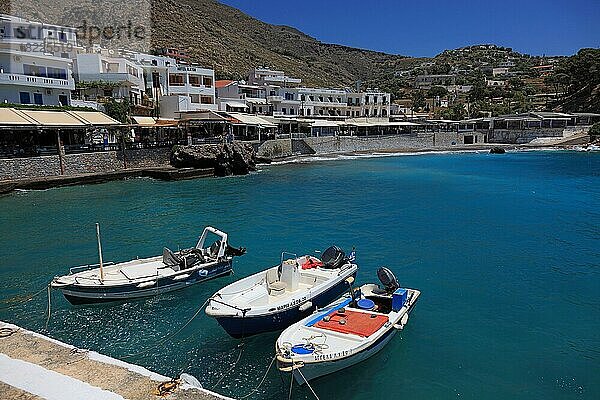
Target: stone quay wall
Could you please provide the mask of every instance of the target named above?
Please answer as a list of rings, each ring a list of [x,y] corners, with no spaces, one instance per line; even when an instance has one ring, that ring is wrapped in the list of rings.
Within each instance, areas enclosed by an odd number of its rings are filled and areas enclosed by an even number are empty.
[[[261,143],[257,142],[253,143],[254,148],[258,156],[272,159],[279,158],[288,157],[293,155],[292,145],[292,141],[289,139],[277,139],[273,140],[268,140]]]
[[[423,135],[402,135],[361,137],[349,136],[323,137],[311,137],[302,139],[310,148],[314,150],[314,154],[340,153],[351,152],[386,150],[394,149],[403,150],[420,149],[433,147],[433,134],[427,134]]]
[[[523,130],[516,130],[496,129],[489,131],[489,143],[500,143],[519,144],[528,143],[537,138],[566,138],[578,134],[584,134],[588,133],[591,126],[571,126],[564,128],[539,128]]]
[[[60,176],[60,160],[58,155],[36,157],[0,159],[0,181],[7,180]],[[126,170],[122,151],[108,151],[103,152],[72,154],[64,155],[65,176],[92,173],[112,172]],[[127,150],[125,156],[128,168],[148,168],[169,166],[171,149],[166,147],[157,149],[135,149]]]

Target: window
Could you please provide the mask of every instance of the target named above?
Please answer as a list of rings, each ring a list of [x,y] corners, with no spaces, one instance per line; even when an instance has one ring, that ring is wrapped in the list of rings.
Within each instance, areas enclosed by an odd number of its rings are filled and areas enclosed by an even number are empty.
[[[290,115],[295,115],[295,110],[292,108],[290,108]]]
[[[68,96],[63,94],[61,95],[59,95],[59,101],[62,106],[67,106],[68,104]]]
[[[30,93],[26,92],[20,92],[20,103],[23,104],[31,104],[31,102]]]
[[[203,85],[206,87],[212,87],[212,78],[210,77],[203,77]]]
[[[47,77],[50,78],[61,79],[66,80],[67,78],[67,74],[66,70],[58,68],[48,67],[47,70]]]
[[[62,31],[58,33],[59,40],[62,42],[66,42],[67,41],[67,37],[65,32]]]
[[[284,96],[285,98],[285,100],[294,100],[294,95],[295,94],[286,92]]]
[[[190,95],[191,103],[200,103],[200,95],[198,94],[192,94]]]
[[[200,104],[213,104],[214,102],[212,97],[210,96],[201,96],[200,102],[202,103]]]
[[[47,73],[46,74],[46,69],[45,67],[27,64],[23,65],[24,74],[29,76],[46,77]]]
[[[301,101],[305,101],[306,99],[306,97],[303,93],[301,96]]]
[[[184,75],[180,74],[170,74],[169,77],[169,85],[172,86],[184,86],[185,84],[185,79]]]
[[[282,112],[285,116],[287,113],[287,109],[286,108],[282,108]]]
[[[43,105],[43,97],[41,93],[34,93],[34,104],[39,105]]]
[[[191,86],[197,87],[201,86],[201,81],[200,76],[194,75],[189,75],[189,82]]]
[[[104,89],[103,92],[105,97],[112,97],[113,93],[112,89]]]

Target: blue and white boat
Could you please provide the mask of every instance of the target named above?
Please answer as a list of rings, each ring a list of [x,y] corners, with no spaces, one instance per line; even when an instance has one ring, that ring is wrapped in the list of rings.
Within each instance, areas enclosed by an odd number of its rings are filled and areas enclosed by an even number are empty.
[[[394,336],[396,332],[404,328],[420,294],[418,290],[400,288],[394,275],[387,268],[383,267],[378,270],[378,275],[383,284],[383,289],[376,284],[365,284],[355,291],[351,290],[345,295],[325,308],[292,325],[283,331],[276,342],[276,350],[278,369],[284,372],[289,372],[298,383],[303,384],[315,378],[336,372],[365,360],[380,351]]]
[[[336,246],[332,246],[323,253],[321,259],[308,255],[298,257],[294,254],[284,252],[278,265],[233,283],[220,290],[211,297],[205,310],[207,315],[214,317],[230,336],[237,338],[244,337],[264,332],[284,329],[291,324],[312,313],[316,308],[325,306],[338,297],[349,288],[348,279],[356,274],[358,266],[347,258],[344,252]]]
[[[130,299],[151,296],[180,289],[221,276],[232,273],[232,261],[234,256],[243,254],[245,249],[236,249],[228,245],[228,234],[212,227],[205,228],[195,247],[174,252],[165,247],[161,256],[133,260],[117,264],[103,263],[98,224],[97,227],[98,243],[100,263],[98,264],[71,268],[68,275],[54,278],[50,287],[61,290],[66,299],[73,305]]]

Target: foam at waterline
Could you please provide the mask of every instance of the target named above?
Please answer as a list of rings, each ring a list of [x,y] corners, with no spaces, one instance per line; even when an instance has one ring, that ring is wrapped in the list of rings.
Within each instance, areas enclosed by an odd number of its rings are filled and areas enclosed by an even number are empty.
[[[470,150],[452,150],[420,151],[398,152],[383,152],[363,153],[351,154],[345,153],[316,156],[301,156],[279,161],[275,161],[270,164],[264,164],[267,165],[304,164],[314,162],[326,161],[349,160],[361,159],[394,157],[407,156],[415,156],[437,154],[453,154],[476,153],[488,153],[490,150],[483,150],[479,149],[475,150]]]

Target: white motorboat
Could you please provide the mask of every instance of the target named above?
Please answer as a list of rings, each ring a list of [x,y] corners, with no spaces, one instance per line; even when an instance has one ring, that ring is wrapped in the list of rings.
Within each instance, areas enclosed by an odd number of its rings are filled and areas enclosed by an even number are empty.
[[[383,284],[383,289],[376,284],[368,284],[361,286],[359,290],[349,292],[326,308],[315,313],[294,324],[283,331],[276,342],[276,352],[279,371],[291,372],[295,380],[301,384],[321,376],[327,375],[351,366],[367,359],[382,349],[393,337],[397,331],[403,329],[420,295],[418,290],[400,288],[394,275],[387,268],[383,267],[378,270],[378,275]]]
[[[100,264],[70,268],[70,274],[52,279],[51,287],[60,290],[68,301],[73,304],[81,304],[114,301],[150,296],[179,289],[214,278],[232,273],[232,257],[244,254],[245,249],[236,249],[228,245],[228,234],[212,227],[205,228],[195,247],[174,252],[165,247],[161,256],[133,260],[117,264],[103,263],[98,224],[97,227]],[[209,235],[216,240],[207,246]]]
[[[343,251],[335,245],[323,252],[321,259],[308,255],[298,257],[294,254],[284,252],[278,265],[230,284],[213,295],[206,308],[206,314],[215,318],[230,336],[238,338],[263,332],[283,329],[307,315],[317,308],[328,304],[348,289],[347,278],[355,276],[358,266],[348,259]]]

